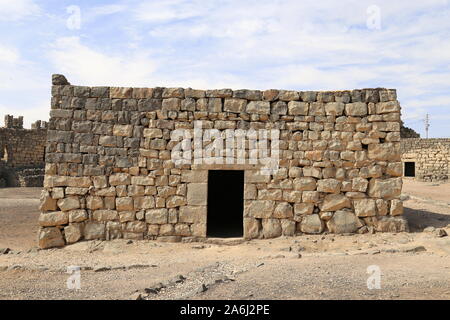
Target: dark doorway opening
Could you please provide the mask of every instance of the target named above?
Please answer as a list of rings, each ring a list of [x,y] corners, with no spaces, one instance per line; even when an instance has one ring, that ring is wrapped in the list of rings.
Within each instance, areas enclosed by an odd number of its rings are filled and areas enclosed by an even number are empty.
[[[415,177],[415,162],[405,162],[405,167],[404,173],[405,177]]]
[[[207,235],[209,237],[243,237],[243,211],[244,203],[243,199],[244,189],[244,171],[226,170],[210,170],[208,177]]]

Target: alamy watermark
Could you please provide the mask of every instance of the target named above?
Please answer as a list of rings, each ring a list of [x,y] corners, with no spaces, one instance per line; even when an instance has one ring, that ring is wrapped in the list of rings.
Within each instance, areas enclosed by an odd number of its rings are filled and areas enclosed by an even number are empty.
[[[373,30],[381,30],[381,8],[376,5],[372,5],[368,7],[366,12],[367,12],[368,17],[366,21],[366,25],[368,29]]]
[[[67,271],[70,275],[67,280],[66,282],[67,286],[67,289],[72,290],[80,290],[81,288],[81,271],[80,273],[81,268],[78,266],[69,266],[68,268],[67,266]]]
[[[194,121],[194,130],[188,129],[180,129],[174,130],[171,134],[171,141],[177,142],[171,152],[171,158],[176,166],[187,165],[218,164],[237,165],[248,164],[261,166],[260,170],[262,174],[274,174],[278,171],[279,167],[280,152],[279,147],[280,131],[276,129],[271,130],[263,129],[256,130],[230,129],[221,130],[215,129],[203,129],[203,121]]]
[[[81,29],[81,11],[80,7],[75,5],[72,5],[68,7],[67,6],[66,11],[69,15],[69,16],[66,21],[66,25],[69,30],[77,30]]]
[[[367,267],[367,273],[371,275],[367,278],[367,288],[370,290],[377,290],[381,289],[381,269],[379,266],[375,265],[371,265]]]

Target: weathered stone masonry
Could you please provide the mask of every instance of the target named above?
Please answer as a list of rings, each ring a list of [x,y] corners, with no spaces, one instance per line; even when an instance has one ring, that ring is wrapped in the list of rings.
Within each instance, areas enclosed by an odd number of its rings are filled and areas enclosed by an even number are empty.
[[[31,129],[23,129],[23,117],[14,118],[13,116],[5,115],[5,127],[0,129],[0,187],[10,186],[15,187],[43,186],[45,160],[44,160],[47,131],[46,127],[47,123],[40,121],[33,123]]]
[[[399,199],[402,185],[402,165],[400,157],[400,109],[395,90],[372,89],[332,92],[303,92],[279,90],[200,90],[176,88],[128,88],[71,86],[62,75],[54,75],[46,161],[46,173],[41,203],[39,245],[44,248],[64,245],[84,239],[165,239],[178,240],[182,237],[206,237],[208,169],[245,170],[243,226],[245,238],[271,238],[283,235],[291,236],[298,232],[316,234],[324,232],[345,233],[376,231],[404,231],[408,227],[402,216],[402,203]],[[280,169],[273,175],[261,175],[258,166],[246,164],[185,165],[177,168],[171,159],[171,150],[177,142],[169,141],[173,129],[193,129],[194,120],[201,120],[205,128],[228,129],[280,129]]]
[[[413,176],[418,180],[423,181],[445,181],[449,179],[450,175],[450,139],[422,139],[401,139],[402,163],[412,163],[415,168],[415,172]]]

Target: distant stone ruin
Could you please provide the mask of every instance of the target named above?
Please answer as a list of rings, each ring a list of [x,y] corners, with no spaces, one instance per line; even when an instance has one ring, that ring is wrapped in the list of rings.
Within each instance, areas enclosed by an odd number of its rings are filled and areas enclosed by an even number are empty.
[[[419,181],[437,182],[448,181],[450,177],[450,139],[421,139],[419,134],[412,129],[403,126],[402,123],[401,132],[401,148],[403,168],[403,176],[407,178],[413,178]]]
[[[0,187],[38,187],[43,185],[45,157],[45,151],[47,128],[47,122],[41,121],[34,122],[31,129],[23,129],[23,116],[16,118],[10,115],[5,115],[5,126],[0,129]]]
[[[415,138],[411,139],[402,139],[401,144],[402,158],[404,177],[414,178],[420,181],[447,181],[450,177],[450,139],[426,139]]]
[[[273,90],[200,90],[177,88],[88,87],[71,85],[63,75],[54,75],[48,136],[44,190],[41,201],[39,245],[43,248],[62,246],[85,239],[157,239],[163,241],[180,241],[184,238],[220,237],[269,238],[299,234],[389,232],[399,232],[407,230],[400,198],[402,186],[402,167],[400,149],[400,108],[395,89],[369,89],[329,92]]]

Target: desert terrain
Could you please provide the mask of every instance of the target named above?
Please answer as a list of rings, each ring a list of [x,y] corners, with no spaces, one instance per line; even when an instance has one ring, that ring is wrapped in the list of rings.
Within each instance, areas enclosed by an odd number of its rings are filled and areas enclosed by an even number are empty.
[[[125,240],[80,242],[60,249],[38,250],[37,245],[39,188],[18,188],[0,189],[0,299],[245,299],[363,299],[367,300],[386,299],[450,299],[450,237],[444,235],[450,233],[450,184],[417,182],[405,179],[403,190],[405,213],[410,225],[410,232],[395,234],[383,233],[355,235],[303,235],[292,238],[245,241],[241,239],[207,239],[201,242],[168,243],[153,241],[137,241]],[[66,269],[70,266],[80,266],[80,290],[68,289],[67,281],[70,276]],[[381,272],[380,288],[370,290],[367,286],[369,266],[376,266]]]

